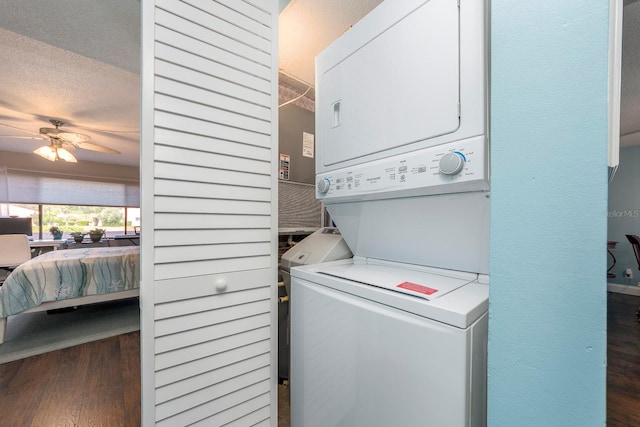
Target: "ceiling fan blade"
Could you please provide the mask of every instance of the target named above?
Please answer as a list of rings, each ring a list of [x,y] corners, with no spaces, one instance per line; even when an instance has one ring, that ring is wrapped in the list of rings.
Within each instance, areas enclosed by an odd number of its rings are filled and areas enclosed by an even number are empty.
[[[44,141],[48,140],[48,138],[40,136],[29,136],[9,135],[0,135],[0,138],[15,139],[24,139],[37,140]]]
[[[75,125],[74,127],[85,130],[97,133],[108,134],[139,134],[140,132],[139,127],[124,127],[120,129],[108,129],[98,128],[86,126]]]
[[[86,143],[91,139],[89,136],[81,134],[69,132],[59,132],[56,136],[64,142],[70,143],[75,145],[79,144]]]
[[[84,149],[94,151],[111,154],[121,154],[120,152],[114,149],[96,144],[87,142],[84,142],[75,144],[74,145],[81,149]]]
[[[49,137],[57,139],[63,142],[77,145],[78,144],[88,142],[91,138],[87,135],[64,131],[57,128],[42,127],[44,128],[40,128],[40,134],[45,135]]]
[[[2,123],[0,123],[0,126],[8,128],[14,129],[28,133],[38,136],[40,136],[40,134],[32,131],[30,130],[15,126]]]
[[[63,148],[67,150],[71,153],[77,148],[110,154],[122,154],[114,149],[89,142],[92,138],[87,135],[72,132],[68,132],[58,128],[65,123],[55,119],[48,120],[55,126],[54,128],[48,127],[43,127],[39,129],[39,133],[37,133],[11,125],[0,123],[1,126],[27,132],[34,136],[12,135],[0,135],[0,138],[15,139],[27,139],[48,141],[51,147],[59,149]]]

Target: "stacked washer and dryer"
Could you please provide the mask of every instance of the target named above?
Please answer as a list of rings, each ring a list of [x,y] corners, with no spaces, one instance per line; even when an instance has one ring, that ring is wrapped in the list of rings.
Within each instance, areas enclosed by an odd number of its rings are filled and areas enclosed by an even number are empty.
[[[386,0],[316,58],[316,150],[317,197],[323,202],[354,255],[352,259],[291,268],[291,419],[293,427],[332,426],[486,426],[486,397],[489,224],[488,52],[487,2],[478,0]]]

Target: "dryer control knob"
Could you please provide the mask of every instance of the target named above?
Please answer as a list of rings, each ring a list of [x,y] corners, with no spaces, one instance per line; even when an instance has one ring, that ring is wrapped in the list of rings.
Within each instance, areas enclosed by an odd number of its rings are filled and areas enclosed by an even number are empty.
[[[329,191],[330,187],[330,180],[326,178],[322,179],[317,182],[317,188],[319,193],[321,194],[325,194]]]
[[[444,155],[440,160],[439,165],[439,169],[442,174],[449,175],[454,175],[458,173],[463,169],[465,161],[466,160],[463,154],[458,152],[452,152]]]

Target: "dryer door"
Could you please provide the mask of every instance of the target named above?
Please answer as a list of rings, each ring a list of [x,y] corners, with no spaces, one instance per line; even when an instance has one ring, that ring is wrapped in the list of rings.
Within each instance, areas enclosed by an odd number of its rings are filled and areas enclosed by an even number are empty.
[[[460,124],[458,105],[460,97],[459,34],[459,10],[456,2],[449,0],[420,1],[383,3],[318,57],[316,67],[318,96],[317,127],[318,138],[322,140],[322,165],[328,166],[455,132]]]

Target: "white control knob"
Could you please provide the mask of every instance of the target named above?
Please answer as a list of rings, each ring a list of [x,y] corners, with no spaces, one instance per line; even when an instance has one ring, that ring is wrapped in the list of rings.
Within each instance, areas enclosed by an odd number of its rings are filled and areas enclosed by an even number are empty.
[[[442,174],[449,175],[454,175],[460,172],[463,168],[466,159],[464,157],[461,153],[456,152],[452,152],[444,155],[440,160],[439,165],[439,169]]]
[[[330,187],[330,180],[326,178],[322,179],[317,182],[317,188],[319,193],[321,194],[325,194],[329,191]]]

